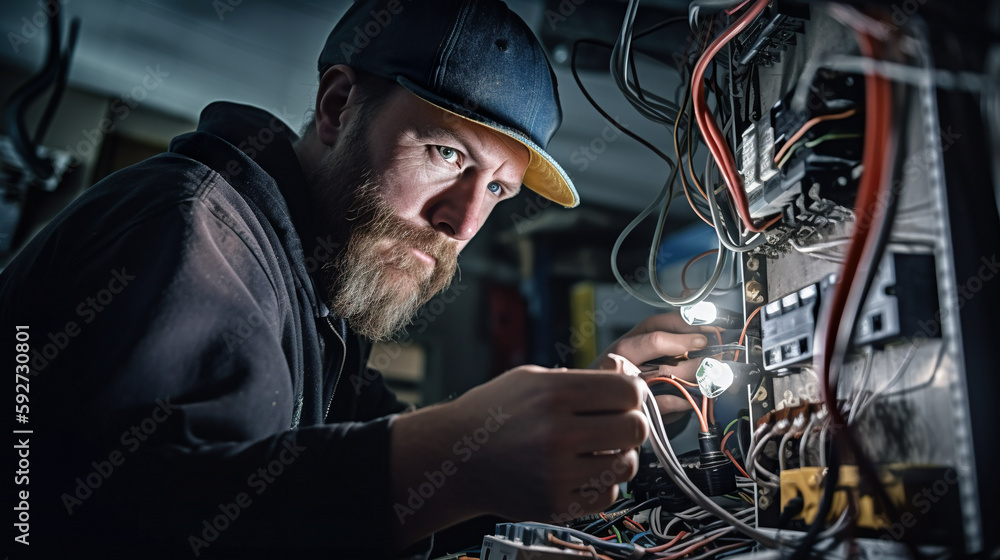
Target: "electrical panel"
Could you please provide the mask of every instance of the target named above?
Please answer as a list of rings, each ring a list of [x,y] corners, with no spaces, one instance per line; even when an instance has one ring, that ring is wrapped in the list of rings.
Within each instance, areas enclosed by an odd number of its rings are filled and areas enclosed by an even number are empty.
[[[997,272],[1000,117],[1000,41],[984,7],[929,2],[907,7],[879,2],[839,4],[754,0],[746,2],[690,3],[683,17],[637,24],[637,2],[628,2],[616,41],[609,44],[613,82],[641,116],[667,127],[672,136],[663,147],[672,166],[662,191],[622,233],[611,256],[618,281],[638,300],[679,309],[688,325],[721,327],[707,349],[644,364],[662,369],[645,371],[653,400],[667,394],[691,405],[686,423],[660,425],[646,408],[653,434],[639,452],[639,471],[623,491],[629,494],[604,513],[571,520],[567,529],[586,533],[569,550],[616,558],[641,557],[650,549],[685,558],[702,541],[727,535],[734,543],[703,544],[705,558],[732,550],[755,554],[768,547],[788,556],[951,557],[1000,555],[998,511],[992,501],[1000,492],[992,467],[998,388],[991,332],[1000,308],[1000,287],[990,284]],[[618,275],[618,251],[643,219],[658,215],[649,261],[652,265],[669,238],[667,214],[673,204],[687,204],[718,247],[693,256],[674,279],[652,276],[644,285]],[[652,36],[678,21],[691,27],[692,35],[672,57],[681,80],[674,91],[654,90],[637,65],[635,52],[657,54]],[[683,379],[672,366],[700,359],[694,379]],[[493,547],[519,540],[507,533],[492,536]]]

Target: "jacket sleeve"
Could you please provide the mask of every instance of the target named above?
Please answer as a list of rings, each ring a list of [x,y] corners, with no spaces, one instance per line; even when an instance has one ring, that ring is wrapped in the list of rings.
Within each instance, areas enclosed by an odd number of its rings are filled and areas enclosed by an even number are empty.
[[[32,486],[40,521],[33,532],[38,542],[96,550],[160,552],[166,557],[310,557],[324,550],[327,557],[386,557],[390,523],[397,523],[389,499],[389,417],[290,429],[295,390],[289,364],[289,321],[298,320],[276,284],[293,280],[269,276],[253,236],[242,235],[240,222],[202,195],[149,207],[133,215],[125,202],[107,202],[122,194],[111,191],[90,201],[108,211],[95,215],[86,204],[42,234],[2,278],[4,304],[3,325],[29,324],[34,338],[33,386],[37,475]],[[417,546],[413,557],[426,557],[426,541]]]

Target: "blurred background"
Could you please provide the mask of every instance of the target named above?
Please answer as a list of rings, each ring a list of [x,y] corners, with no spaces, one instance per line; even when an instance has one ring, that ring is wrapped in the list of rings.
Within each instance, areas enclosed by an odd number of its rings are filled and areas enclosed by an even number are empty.
[[[36,0],[3,2],[0,21],[6,41],[0,49],[0,99],[4,99],[2,224],[17,224],[0,233],[4,265],[31,236],[74,197],[109,173],[165,150],[172,137],[194,129],[201,109],[216,99],[264,107],[298,131],[313,104],[318,81],[316,60],[327,35],[350,1],[289,0]],[[399,341],[375,348],[370,363],[387,373],[401,398],[424,405],[458,394],[516,365],[586,366],[598,351],[657,309],[636,300],[618,286],[610,270],[612,247],[624,228],[653,200],[667,179],[669,167],[652,152],[610,125],[586,100],[577,78],[609,115],[662,150],[673,149],[670,129],[644,119],[622,97],[608,72],[610,49],[626,12],[624,0],[508,1],[540,37],[556,70],[564,116],[562,126],[548,148],[574,179],[582,198],[582,206],[569,211],[527,192],[499,207],[460,259],[461,274],[449,289],[431,301]],[[704,280],[713,259],[689,260],[716,246],[713,230],[696,220],[687,204],[676,204],[666,219],[664,241],[652,247],[655,213],[624,239],[618,258],[619,270],[638,284],[648,277],[647,259],[652,251],[665,288],[675,294]],[[679,94],[680,82],[675,61],[691,45],[684,1],[643,1],[636,29],[666,24],[635,42],[642,86],[672,100]],[[14,152],[12,123],[19,121],[55,164],[50,179],[30,186]],[[13,103],[12,94],[46,69],[53,13],[64,58],[64,75],[51,71],[42,88]]]

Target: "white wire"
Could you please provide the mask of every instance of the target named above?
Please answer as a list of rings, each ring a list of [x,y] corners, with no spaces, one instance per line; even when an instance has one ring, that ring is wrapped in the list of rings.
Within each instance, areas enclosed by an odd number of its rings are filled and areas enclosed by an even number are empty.
[[[662,301],[654,300],[647,297],[636,290],[622,276],[618,268],[617,259],[620,248],[627,236],[660,204],[664,202],[669,188],[669,184],[673,179],[676,168],[674,168],[668,181],[655,199],[626,226],[616,240],[613,246],[611,254],[611,270],[616,279],[626,292],[642,302],[652,306],[664,308],[672,306]]]
[[[806,427],[800,440],[799,448],[800,466],[803,467],[807,466],[806,462],[807,452],[807,442],[816,426],[825,416],[824,411],[822,410],[819,412],[811,415],[810,420]]]
[[[782,438],[779,443],[778,451],[779,463],[779,472],[786,470],[786,459],[785,450],[789,441],[790,441],[794,434],[794,430],[789,430]]]
[[[651,426],[649,440],[657,457],[667,472],[682,491],[705,510],[713,514],[743,534],[770,548],[793,547],[798,544],[798,539],[788,539],[758,530],[727,511],[703,494],[688,478],[670,444],[654,396],[648,387],[644,387],[645,396],[643,402],[643,409]],[[842,527],[836,526],[820,534],[820,539],[825,539],[838,534]]]
[[[821,467],[828,467],[827,458],[827,447],[826,442],[828,429],[831,425],[832,421],[832,417],[828,417],[823,423],[820,431],[819,450],[819,462]]]
[[[867,348],[865,355],[865,359],[862,371],[858,385],[854,392],[854,395],[850,402],[847,423],[852,426],[860,405],[864,399],[864,393],[868,379],[871,373],[874,359],[874,352],[871,348]]]

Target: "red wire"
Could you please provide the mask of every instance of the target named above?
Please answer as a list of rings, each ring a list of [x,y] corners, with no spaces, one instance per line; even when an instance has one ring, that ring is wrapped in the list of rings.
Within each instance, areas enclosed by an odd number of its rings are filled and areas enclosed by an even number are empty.
[[[750,0],[746,0],[740,4],[739,5],[725,10],[726,15],[731,15],[737,12],[745,6],[749,1]]]
[[[833,355],[846,305],[857,274],[857,268],[867,244],[873,219],[879,217],[869,214],[879,210],[877,201],[886,162],[882,154],[889,141],[889,130],[891,126],[890,87],[887,80],[869,72],[866,76],[866,108],[865,139],[862,163],[864,171],[861,178],[854,211],[857,218],[845,258],[840,282],[836,284],[824,325],[821,342],[816,351],[822,352],[819,357],[820,376],[823,381],[824,399],[836,424],[843,425],[843,419],[836,405],[836,391],[832,377],[831,366]],[[871,37],[865,34],[859,34],[859,41],[863,56],[874,58],[876,47]]]
[[[736,171],[734,158],[715,121],[712,117],[705,94],[704,75],[710,62],[726,44],[744,30],[765,8],[770,0],[755,0],[748,10],[735,21],[733,25],[726,29],[711,43],[697,63],[692,74],[692,92],[695,116],[705,142],[722,173],[741,219],[750,231],[760,232],[780,219],[780,215],[759,226],[755,225],[749,213],[749,205],[740,175]]]

